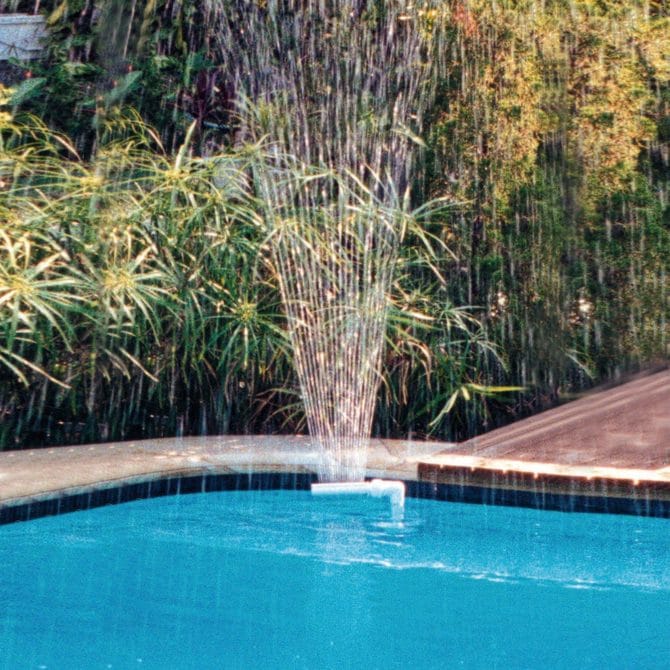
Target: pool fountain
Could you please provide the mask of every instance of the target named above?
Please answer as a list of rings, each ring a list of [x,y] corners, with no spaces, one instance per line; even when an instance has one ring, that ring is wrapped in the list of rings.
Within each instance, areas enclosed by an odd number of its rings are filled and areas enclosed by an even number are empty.
[[[560,514],[546,509],[591,509],[670,517],[669,472],[582,468],[489,459],[449,452],[418,458],[386,443],[381,477],[408,477],[407,482],[378,479],[366,457],[386,321],[386,297],[407,219],[410,177],[424,102],[432,94],[422,86],[430,62],[418,25],[421,16],[408,2],[232,2],[237,9],[221,19],[221,40],[239,96],[240,141],[267,139],[253,170],[254,184],[264,203],[271,259],[280,281],[311,435],[322,448],[316,464],[322,483],[313,483],[311,452],[295,437],[301,458],[281,446],[234,437],[104,445],[4,454],[0,460],[0,558],[5,569],[1,580],[0,667],[253,667],[494,667],[667,667],[668,662],[670,548],[665,520],[633,516]],[[437,505],[438,499],[535,506],[545,511],[477,505]],[[404,510],[405,484],[412,499]]]
[[[402,519],[405,503],[405,485],[402,481],[394,480],[372,479],[371,481],[361,482],[349,482],[315,483],[310,487],[313,496],[342,496],[361,495],[376,498],[389,498],[393,518],[397,520]]]
[[[394,0],[384,3],[347,0],[307,3],[296,0],[263,3],[231,2],[216,16],[221,55],[237,98],[238,142],[259,142],[262,156],[254,168],[254,185],[264,209],[272,267],[279,281],[310,434],[321,449],[319,476],[322,481],[359,480],[364,478],[367,448],[374,411],[386,325],[386,305],[400,243],[408,222],[409,191],[423,116],[432,97],[435,62],[430,45],[439,33],[436,25],[425,31],[426,12],[432,4]]]

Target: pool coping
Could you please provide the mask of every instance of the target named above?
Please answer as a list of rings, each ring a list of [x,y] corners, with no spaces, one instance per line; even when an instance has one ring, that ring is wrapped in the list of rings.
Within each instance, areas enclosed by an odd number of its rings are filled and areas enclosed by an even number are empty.
[[[98,495],[132,486],[199,477],[205,479],[219,476],[248,477],[265,474],[294,475],[305,474],[315,480],[319,461],[318,453],[307,436],[243,436],[225,435],[196,437],[170,438],[0,452],[0,513],[9,508],[47,503],[64,497]],[[408,480],[416,477],[418,459],[445,448],[445,443],[374,439],[369,443],[367,476]]]
[[[0,453],[0,524],[151,497],[220,490],[272,488],[306,489],[316,478],[318,455],[307,436],[246,436],[171,438],[7,452]],[[460,445],[435,442],[372,439],[369,446],[367,476],[404,480],[408,496],[460,502],[527,507],[550,510],[616,513],[670,518],[670,471],[637,470],[607,467],[589,467],[474,457],[456,453]]]

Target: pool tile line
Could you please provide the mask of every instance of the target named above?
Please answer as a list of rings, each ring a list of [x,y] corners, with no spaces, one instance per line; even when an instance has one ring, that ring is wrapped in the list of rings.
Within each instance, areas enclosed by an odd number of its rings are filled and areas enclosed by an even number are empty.
[[[316,479],[316,475],[303,472],[251,472],[249,473],[232,473],[171,476],[140,482],[115,484],[111,486],[83,492],[52,492],[51,497],[39,500],[17,501],[7,501],[0,506],[0,525],[3,525],[111,505],[160,497],[224,491],[252,491],[286,489],[291,490],[307,490]]]
[[[628,515],[670,519],[670,499],[664,500],[640,496],[632,498],[612,497],[605,495],[592,495],[559,493],[549,490],[527,490],[498,488],[461,484],[451,484],[426,481],[407,482],[407,496],[448,502],[518,507],[549,511],[576,513],[598,513]]]
[[[252,472],[171,476],[140,482],[124,483],[79,493],[53,492],[53,497],[23,502],[8,502],[0,507],[0,525],[4,525],[116,504],[167,496],[226,491],[307,490],[316,479],[316,474],[304,472]],[[408,497],[463,503],[521,507],[549,511],[619,514],[664,518],[670,518],[670,499],[657,499],[646,496],[624,497],[562,493],[540,489],[496,488],[462,483],[448,483],[424,480],[405,480]]]

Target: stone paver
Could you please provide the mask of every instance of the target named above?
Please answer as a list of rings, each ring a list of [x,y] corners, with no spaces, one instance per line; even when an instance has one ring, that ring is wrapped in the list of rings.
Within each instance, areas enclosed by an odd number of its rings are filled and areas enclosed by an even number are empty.
[[[600,496],[626,497],[643,495],[657,499],[670,499],[670,370],[666,369],[609,389],[591,393],[585,397],[474,438],[457,446],[423,459],[419,469],[420,478],[438,483],[529,490],[542,488],[547,491]]]
[[[0,453],[0,506],[50,498],[57,495],[83,492],[165,477],[171,475],[315,471],[318,457],[308,438],[303,436],[210,436],[204,437],[172,438],[5,452]],[[444,450],[444,443],[395,440],[372,440],[368,455],[368,475],[374,477],[417,479],[417,461],[435,452]]]

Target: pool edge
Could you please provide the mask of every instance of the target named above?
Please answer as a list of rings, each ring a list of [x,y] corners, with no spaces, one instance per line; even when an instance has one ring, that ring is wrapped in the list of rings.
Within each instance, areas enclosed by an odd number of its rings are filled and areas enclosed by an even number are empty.
[[[259,488],[306,488],[316,477],[317,456],[306,436],[213,436],[112,443],[0,453],[0,524],[165,495],[221,490]],[[374,439],[369,450],[367,476],[406,481],[409,496],[448,501],[576,512],[598,512],[670,518],[670,474],[662,471],[635,471],[612,468],[588,468],[526,462],[505,461],[460,455],[453,444]]]

